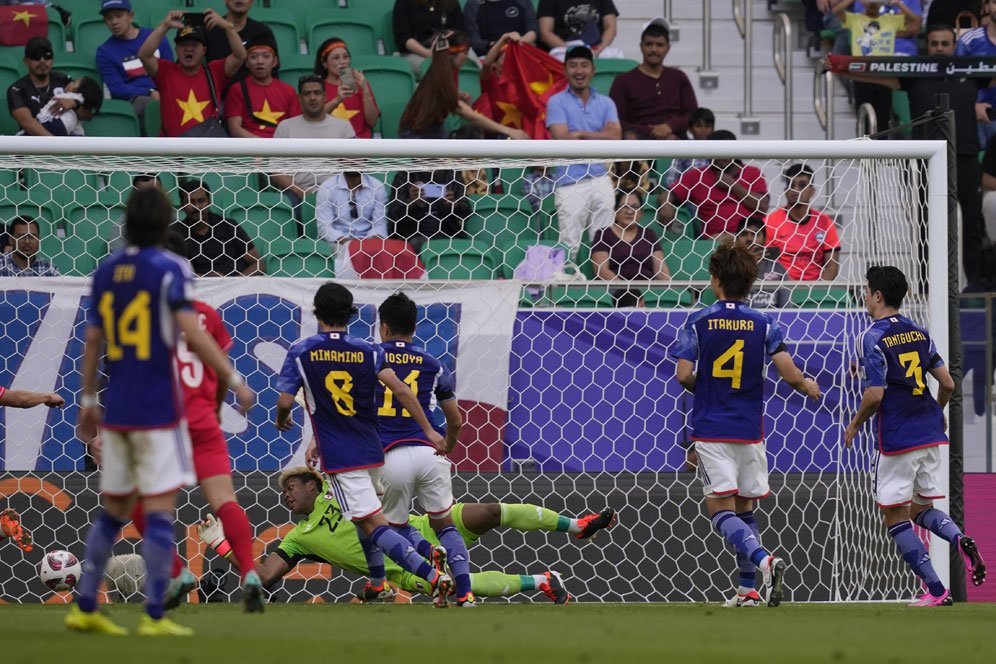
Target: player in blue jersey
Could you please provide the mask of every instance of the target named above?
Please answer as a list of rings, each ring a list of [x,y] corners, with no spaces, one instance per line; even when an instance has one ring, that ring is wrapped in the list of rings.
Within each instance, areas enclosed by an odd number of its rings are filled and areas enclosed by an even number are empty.
[[[452,579],[434,567],[400,534],[390,527],[382,511],[376,488],[384,461],[384,451],[378,427],[377,381],[392,391],[399,407],[407,409],[429,443],[439,451],[445,451],[445,440],[432,426],[411,389],[385,364],[383,348],[347,334],[348,320],[357,313],[351,292],[340,284],[326,283],[318,289],[313,301],[320,332],[295,343],[288,352],[277,385],[279,393],[275,425],[284,432],[293,425],[290,416],[297,392],[303,387],[306,407],[313,424],[322,469],[329,474],[331,486],[344,516],[354,522],[365,550],[377,548],[406,570],[427,581],[437,595],[436,606],[448,607],[448,596],[452,591]]]
[[[220,380],[234,390],[243,409],[247,409],[255,398],[210,337],[201,330],[191,303],[191,272],[185,260],[161,248],[173,215],[171,204],[159,188],[133,191],[126,206],[124,232],[128,245],[102,262],[94,274],[85,338],[78,434],[102,465],[101,486],[104,508],[88,532],[83,574],[77,589],[77,600],[64,620],[68,629],[122,636],[128,632],[97,611],[97,591],[115,541],[140,496],[148,519],[142,549],[146,564],[146,611],[137,630],[141,635],[188,635],[193,632],[164,616],[163,600],[175,547],[173,527],[176,490],[193,482],[192,463],[174,357],[175,344],[180,331],[185,334],[189,348],[218,373]],[[103,408],[98,400],[97,369],[101,354],[105,354],[106,387],[103,392]],[[256,596],[261,605],[262,589],[258,575],[247,574],[243,590]]]
[[[770,494],[762,424],[765,356],[769,356],[782,378],[796,390],[816,400],[820,394],[818,384],[802,374],[787,351],[780,326],[771,316],[744,305],[757,275],[757,260],[742,246],[722,246],[714,252],[709,261],[710,282],[718,302],[692,314],[679,334],[673,355],[677,358],[676,376],[680,384],[695,395],[691,418],[692,434],[705,492],[705,502],[714,527],[735,550],[741,577],[734,606],[757,606],[762,601],[754,586],[757,568],[761,570],[768,596],[768,607],[781,604],[786,561],[768,553],[761,545],[754,513],[754,501]]]
[[[471,588],[469,553],[450,513],[454,502],[451,479],[451,463],[426,437],[409,412],[395,403],[393,391],[381,384],[377,392],[378,417],[385,458],[382,476],[384,514],[388,522],[411,542],[419,553],[433,562],[440,571],[449,563],[456,586],[456,605],[464,609],[477,606]],[[417,309],[415,303],[403,293],[396,293],[385,300],[378,309],[380,321],[379,331],[385,355],[385,363],[414,393],[427,419],[432,420],[434,407],[438,404],[445,418],[445,452],[451,451],[457,443],[462,421],[454,391],[455,387],[452,374],[439,360],[412,343],[417,323]],[[408,523],[413,498],[417,498],[430,519],[430,524],[441,545],[436,548]],[[367,559],[371,572],[369,589],[364,588],[364,596],[381,596],[392,591],[386,583],[383,561]]]
[[[981,585],[985,580],[986,566],[974,541],[965,535],[948,515],[933,507],[933,500],[945,498],[945,489],[941,481],[941,445],[948,444],[943,410],[954,390],[955,384],[928,333],[899,311],[908,289],[906,277],[898,268],[891,266],[872,266],[866,273],[865,307],[875,322],[862,336],[863,395],[858,411],[845,429],[844,442],[850,448],[863,423],[874,415],[878,417],[875,433],[878,450],[875,479],[875,493],[889,533],[907,564],[928,588],[928,592],[909,606],[920,607],[945,606],[953,604],[950,595],[931,564],[929,553],[911,526],[916,523],[954,545],[962,555],[975,585]],[[926,371],[939,382],[936,401],[923,379]]]

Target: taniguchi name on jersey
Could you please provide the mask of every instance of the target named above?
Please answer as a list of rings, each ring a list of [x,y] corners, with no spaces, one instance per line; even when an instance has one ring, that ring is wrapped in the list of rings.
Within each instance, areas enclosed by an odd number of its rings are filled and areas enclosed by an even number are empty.
[[[910,331],[882,337],[882,341],[889,347],[921,341],[926,341],[926,337],[921,331]]]

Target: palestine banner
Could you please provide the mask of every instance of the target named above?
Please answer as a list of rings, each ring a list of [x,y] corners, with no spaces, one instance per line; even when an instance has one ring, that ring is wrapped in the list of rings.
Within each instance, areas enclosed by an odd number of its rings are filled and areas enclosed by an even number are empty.
[[[831,72],[881,77],[926,78],[967,77],[989,78],[996,77],[996,57],[955,57],[949,58],[927,57],[864,57],[831,55],[826,58]]]

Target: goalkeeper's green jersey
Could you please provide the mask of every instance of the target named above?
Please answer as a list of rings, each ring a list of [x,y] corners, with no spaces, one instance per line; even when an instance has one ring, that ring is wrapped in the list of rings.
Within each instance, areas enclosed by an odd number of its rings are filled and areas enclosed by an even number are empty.
[[[361,575],[370,574],[355,525],[344,518],[327,482],[322,488],[323,492],[316,497],[314,508],[307,518],[301,521],[283,538],[276,552],[291,568],[303,560],[324,562]],[[385,556],[385,569],[389,579],[406,589],[415,591],[422,590],[414,579],[389,558]],[[463,503],[455,503],[451,515],[459,532],[468,546],[477,541],[478,536],[466,530],[462,520]],[[418,516],[411,515],[409,523],[434,545],[439,543],[426,515]]]

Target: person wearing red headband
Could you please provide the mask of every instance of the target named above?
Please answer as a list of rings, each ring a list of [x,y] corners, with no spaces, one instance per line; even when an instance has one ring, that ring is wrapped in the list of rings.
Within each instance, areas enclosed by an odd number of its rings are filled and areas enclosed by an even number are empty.
[[[351,122],[357,138],[371,138],[375,127],[380,117],[380,111],[369,83],[360,71],[351,67],[351,57],[346,43],[337,37],[331,37],[322,43],[316,53],[315,73],[325,78],[326,100],[325,109],[330,115]]]
[[[265,35],[258,35],[246,45],[249,76],[231,85],[225,99],[225,117],[230,136],[252,138],[272,138],[277,125],[281,120],[299,115],[301,110],[297,94],[293,87],[273,76],[273,70],[280,65],[276,43]]]

